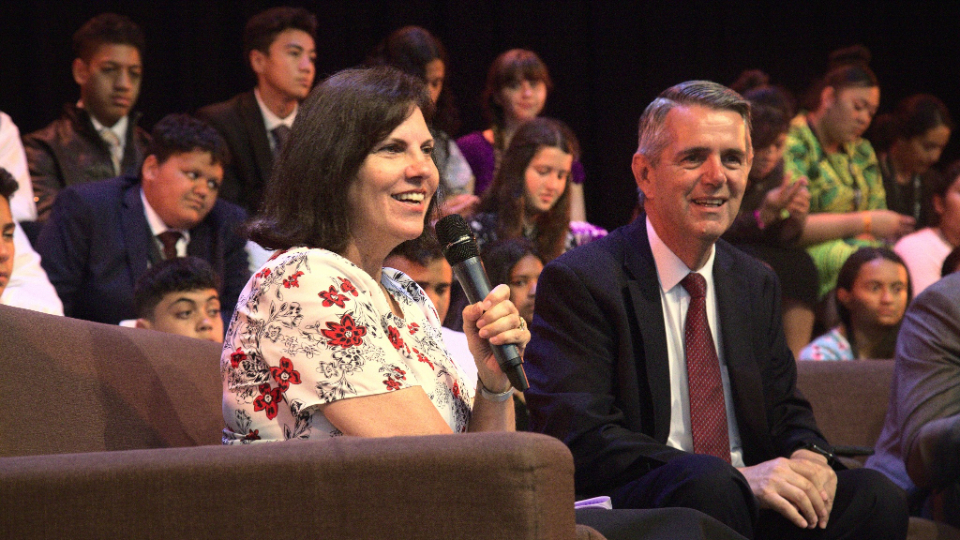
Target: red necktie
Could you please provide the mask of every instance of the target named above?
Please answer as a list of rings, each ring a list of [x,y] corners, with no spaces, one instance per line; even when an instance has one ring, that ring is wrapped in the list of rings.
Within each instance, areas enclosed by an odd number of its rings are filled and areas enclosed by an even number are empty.
[[[728,426],[726,414],[725,401],[719,362],[707,318],[705,297],[706,279],[698,273],[690,273],[680,283],[691,296],[685,323],[684,340],[688,380],[691,429],[695,453],[712,455],[720,458],[731,462]]]
[[[176,246],[177,241],[183,236],[180,232],[168,230],[157,235],[163,246],[163,254],[165,260],[173,259],[178,257]]]

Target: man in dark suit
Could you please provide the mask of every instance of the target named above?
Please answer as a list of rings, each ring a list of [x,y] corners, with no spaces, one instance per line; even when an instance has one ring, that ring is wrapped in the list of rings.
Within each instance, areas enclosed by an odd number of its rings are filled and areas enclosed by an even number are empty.
[[[315,52],[316,18],[303,8],[277,7],[257,14],[248,21],[244,33],[244,55],[257,79],[257,86],[252,90],[238,95],[227,101],[207,106],[198,111],[197,115],[215,127],[225,138],[232,154],[232,164],[226,166],[221,197],[242,206],[251,214],[255,213],[261,200],[265,182],[269,179],[274,161],[288,135],[297,111],[299,102],[305,99],[312,87],[315,74]]]
[[[834,472],[831,449],[818,430],[809,405],[797,391],[795,365],[781,328],[779,285],[772,271],[718,239],[738,213],[752,159],[749,131],[749,105],[737,94],[716,83],[693,81],[668,89],[649,105],[640,120],[640,142],[632,170],[644,198],[645,215],[602,239],[567,253],[546,266],[539,280],[532,339],[526,351],[531,389],[526,393],[533,428],[565,440],[575,457],[577,491],[581,496],[608,495],[619,508],[689,507],[705,512],[749,538],[840,538],[904,538],[908,518],[902,493],[884,478],[865,470]]]
[[[145,41],[140,28],[127,17],[106,12],[88,21],[72,36],[76,56],[72,66],[72,76],[81,89],[79,103],[65,105],[62,116],[46,127],[24,137],[23,142],[36,201],[38,221],[46,221],[58,192],[67,186],[97,181],[121,175],[135,175],[140,168],[149,139],[147,133],[137,126],[139,113],[130,113],[138,98],[142,76],[142,57]]]
[[[221,277],[220,295],[224,320],[229,321],[239,294],[250,275],[244,241],[238,234],[238,228],[246,218],[245,212],[235,205],[216,199],[228,153],[225,143],[215,130],[201,121],[185,115],[169,115],[157,123],[152,133],[153,139],[139,177],[120,177],[95,183],[68,187],[58,197],[49,220],[41,231],[37,246],[45,269],[64,304],[64,311],[67,316],[113,324],[138,317],[134,305],[134,284],[149,266],[162,260],[189,255],[205,259]]]

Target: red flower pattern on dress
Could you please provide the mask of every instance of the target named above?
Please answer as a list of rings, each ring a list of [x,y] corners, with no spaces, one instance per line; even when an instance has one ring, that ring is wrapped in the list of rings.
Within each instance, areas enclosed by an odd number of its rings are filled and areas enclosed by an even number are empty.
[[[349,279],[343,278],[341,285],[341,291],[345,293],[351,293],[354,297],[358,297],[358,291],[354,286]]]
[[[245,361],[247,359],[247,355],[242,351],[241,347],[238,347],[230,356],[230,360],[232,368],[238,368],[241,362]]]
[[[435,367],[429,358],[424,355],[418,350],[414,347],[413,351],[417,356],[419,362],[425,363],[429,365],[431,369],[435,371]]]
[[[315,303],[317,299],[328,302],[322,325],[284,311],[284,318],[292,325],[283,327],[319,334],[320,341],[307,344],[295,339],[287,344],[289,351],[309,353],[292,359],[276,355],[264,366],[254,342],[265,332],[271,332],[270,320],[259,321],[258,325],[251,323],[248,333],[238,333],[226,350],[232,377],[240,377],[239,370],[256,363],[256,369],[248,375],[261,377],[259,386],[247,389],[253,395],[236,393],[238,409],[246,415],[246,422],[239,421],[235,433],[230,434],[233,443],[260,441],[273,437],[280,412],[290,399],[286,394],[304,386],[303,379],[328,364],[336,367],[335,377],[351,384],[364,378],[363,384],[374,384],[379,377],[388,393],[408,386],[407,373],[415,374],[418,381],[423,373],[426,388],[445,402],[454,401],[456,431],[463,431],[468,413],[463,413],[461,403],[471,391],[459,385],[457,377],[437,377],[438,372],[443,373],[444,352],[433,342],[436,311],[423,297],[410,298],[423,310],[424,317],[417,316],[401,323],[393,322],[395,329],[379,327],[385,313],[366,313],[372,309],[369,289],[360,296],[359,287],[333,268],[295,265],[303,256],[258,269],[258,279],[250,285],[260,291],[255,299],[301,304]],[[400,361],[385,367],[380,361],[362,364],[361,359],[372,341],[379,350],[388,344],[402,354]],[[316,287],[313,279],[300,288],[299,277],[323,279],[329,288]],[[276,258],[284,252],[276,252],[270,260],[285,261],[286,257]],[[403,282],[401,293],[412,287]],[[357,305],[347,307],[349,300],[356,300]],[[288,334],[273,336],[287,340]],[[340,434],[333,428],[329,434]]]
[[[294,366],[291,360],[285,357],[281,357],[279,367],[270,367],[270,371],[272,376],[277,382],[282,392],[286,392],[289,388],[290,384],[301,384],[300,373],[294,369]]]
[[[269,257],[268,261],[273,261],[273,260],[287,252],[288,250],[284,249],[283,250],[279,250],[275,252]]]
[[[404,342],[400,335],[400,334],[396,327],[392,326],[388,326],[388,338],[391,343],[397,350],[401,350],[404,346]]]
[[[324,291],[317,294],[323,299],[322,307],[332,307],[335,303],[338,307],[343,308],[345,304],[345,301],[350,300],[344,295],[339,294],[334,286],[330,286],[328,291]]]
[[[400,380],[406,380],[405,371],[398,367],[393,367],[392,372],[388,372],[385,376],[385,380],[383,381],[388,391],[399,390],[401,385]]]
[[[258,388],[261,393],[254,401],[254,411],[259,411],[264,410],[268,419],[273,419],[277,416],[280,402],[282,398],[282,390],[279,388],[271,388],[269,384],[261,384]]]
[[[330,344],[334,346],[339,346],[344,349],[355,346],[360,346],[363,342],[362,338],[367,332],[366,327],[357,325],[351,315],[344,314],[339,324],[332,322],[327,322],[328,329],[321,330],[322,334],[326,337],[330,339]]]
[[[301,271],[297,271],[297,272],[290,276],[291,277],[283,279],[283,286],[288,289],[292,287],[299,288],[298,278],[305,274]]]

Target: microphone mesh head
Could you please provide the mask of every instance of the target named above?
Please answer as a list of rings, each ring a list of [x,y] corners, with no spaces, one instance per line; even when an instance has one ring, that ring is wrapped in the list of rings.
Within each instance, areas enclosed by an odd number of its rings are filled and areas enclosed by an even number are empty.
[[[435,228],[438,240],[443,250],[446,260],[453,266],[472,257],[479,257],[479,248],[473,236],[471,229],[463,217],[457,214],[453,214],[443,218],[437,222]]]

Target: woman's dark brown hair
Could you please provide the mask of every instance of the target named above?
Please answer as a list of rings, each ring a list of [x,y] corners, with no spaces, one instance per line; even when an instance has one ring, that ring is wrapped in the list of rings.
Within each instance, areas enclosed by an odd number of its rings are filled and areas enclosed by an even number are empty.
[[[568,173],[565,190],[550,210],[536,215],[528,215],[525,174],[529,164],[541,149],[551,147],[572,155],[575,161],[579,155],[579,146],[571,130],[561,122],[546,118],[536,118],[524,124],[518,129],[504,155],[501,165],[493,182],[481,201],[480,211],[498,213],[497,235],[499,239],[508,239],[523,236],[524,222],[528,220],[534,223],[537,231],[534,242],[543,259],[548,262],[562,253],[569,228],[569,196],[570,174]]]
[[[780,87],[769,85],[769,76],[759,70],[749,70],[742,73],[736,82],[729,87],[743,96],[751,104],[751,136],[753,148],[757,150],[764,149],[775,143],[780,136],[787,133],[795,110],[795,101],[788,91]]]
[[[850,255],[842,266],[838,275],[836,290],[852,291],[857,277],[862,267],[869,262],[880,259],[890,261],[902,267],[906,272],[906,265],[902,258],[892,250],[882,247],[863,247]],[[857,346],[850,312],[841,302],[837,301],[837,308],[840,319],[846,330],[848,340],[853,348],[856,357]],[[898,325],[896,329],[890,330],[888,342],[884,344],[890,356],[884,355],[883,358],[892,358]],[[912,281],[907,271],[907,305],[912,299]]]
[[[419,78],[426,83],[426,69],[428,64],[435,60],[440,60],[448,71],[450,66],[447,52],[442,43],[426,29],[418,26],[406,26],[393,32],[379,44],[374,53],[366,62],[367,66],[388,65]],[[445,80],[435,106],[436,111],[432,120],[432,125],[451,134],[459,130],[459,117],[448,85]]]
[[[249,237],[267,249],[287,249],[300,246],[325,249],[338,253],[343,253],[351,238],[350,210],[347,196],[349,188],[356,180],[359,169],[373,148],[411,115],[414,107],[419,107],[428,120],[432,112],[432,103],[421,80],[389,67],[375,67],[366,69],[350,69],[339,72],[314,89],[299,109],[290,137],[279,158],[266,188],[262,210],[247,227]],[[425,220],[430,221],[438,199],[435,193]]]
[[[482,97],[482,104],[485,117],[492,126],[495,136],[495,148],[502,148],[502,133],[505,122],[505,112],[503,106],[496,101],[501,89],[524,80],[533,81],[541,81],[545,84],[548,94],[553,89],[553,83],[546,65],[535,52],[523,49],[511,49],[499,55],[490,66],[487,77]]]

